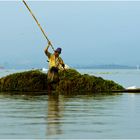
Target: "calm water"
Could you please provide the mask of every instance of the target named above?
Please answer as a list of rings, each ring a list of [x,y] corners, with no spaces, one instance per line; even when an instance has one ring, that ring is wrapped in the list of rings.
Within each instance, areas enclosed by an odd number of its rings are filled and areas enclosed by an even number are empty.
[[[140,114],[140,94],[128,93],[124,93],[116,95],[104,96],[85,95],[65,96],[61,95],[57,96],[49,96],[45,95],[41,96],[10,95],[5,95],[4,93],[0,93],[0,138],[5,139],[5,138],[16,139],[16,138],[21,139],[25,138],[32,139],[56,138],[63,139],[77,138],[82,139],[82,138],[86,139],[90,138],[94,139],[99,138],[101,139],[106,138],[106,139],[111,138],[111,139],[115,138],[128,139],[140,138],[140,120],[139,122]],[[140,72],[135,70],[79,70],[80,72],[93,74],[97,76],[101,76],[107,79],[114,80],[126,87],[135,85],[140,88],[140,84],[138,79]],[[8,71],[1,70],[1,76],[15,72],[13,71]]]
[[[100,76],[104,78],[105,79],[113,80],[118,83],[124,86],[125,88],[133,86],[140,87],[140,77],[139,79],[140,74],[140,70],[134,69],[93,69],[95,70],[91,69],[80,69],[79,71],[82,73],[87,73],[91,75]]]

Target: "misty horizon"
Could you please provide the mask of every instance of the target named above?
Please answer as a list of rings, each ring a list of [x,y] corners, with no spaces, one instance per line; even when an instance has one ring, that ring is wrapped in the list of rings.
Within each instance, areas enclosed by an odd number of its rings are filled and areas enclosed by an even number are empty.
[[[74,66],[79,65],[111,65],[109,64],[121,65],[136,66],[140,64],[139,60],[140,42],[139,38],[140,28],[139,29],[140,21],[140,1],[105,1],[68,1],[70,2],[62,1],[27,1],[28,4],[44,29],[55,48],[60,47],[62,48],[62,54],[61,56],[66,64]],[[47,44],[47,42],[28,11],[22,2],[23,1],[0,1],[0,14],[1,18],[0,35],[0,66],[19,67],[47,67],[47,58],[44,53],[44,50]],[[53,51],[50,49],[51,53]]]

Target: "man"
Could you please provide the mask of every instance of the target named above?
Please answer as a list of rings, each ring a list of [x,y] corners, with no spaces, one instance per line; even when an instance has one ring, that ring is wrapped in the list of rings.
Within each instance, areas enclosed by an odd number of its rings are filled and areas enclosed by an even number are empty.
[[[48,45],[46,49],[45,48],[45,53],[48,57],[49,61],[49,65],[48,76],[48,82],[51,83],[57,83],[59,80],[59,75],[58,71],[60,70],[64,70],[65,69],[65,65],[62,59],[59,55],[60,55],[62,50],[61,48],[57,48],[54,52],[53,54],[48,51],[49,47],[51,46],[51,42],[48,42]]]

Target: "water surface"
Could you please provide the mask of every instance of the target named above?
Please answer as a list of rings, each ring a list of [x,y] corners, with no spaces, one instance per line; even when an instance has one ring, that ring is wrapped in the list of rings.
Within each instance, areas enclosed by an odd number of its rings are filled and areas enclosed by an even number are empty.
[[[37,139],[52,138],[88,138],[140,138],[139,129],[140,131],[140,120],[139,122],[140,114],[140,101],[140,94],[124,94],[105,96],[83,95],[79,95],[71,97],[62,95],[54,96],[47,95],[41,96],[34,96],[36,97],[21,95],[4,95],[3,96],[1,92],[0,99],[0,138],[28,138],[32,139],[39,138]]]
[[[87,139],[89,138],[94,139],[98,138],[102,139],[104,138],[108,139],[108,138],[112,139],[117,138],[117,139],[140,138],[140,132],[139,134],[140,126],[140,120],[139,122],[140,114],[140,94],[128,93],[124,93],[113,95],[100,95],[96,96],[92,93],[87,95],[72,95],[68,96],[60,95],[45,95],[39,96],[16,95],[7,94],[0,92],[0,138],[3,139],[26,139],[24,138],[33,139],[47,139],[51,138],[53,139],[57,138],[62,139],[71,139],[69,138],[77,139],[75,138],[83,139],[81,138]],[[131,76],[132,78],[130,85],[132,84],[139,86],[139,80],[136,78],[139,76],[139,72],[131,71],[123,71],[119,70],[117,71],[111,70],[89,71],[85,70],[84,73],[88,73],[95,74],[102,77],[113,80],[118,80],[119,83],[124,83],[126,87],[130,83],[127,81]],[[124,81],[124,76],[126,78]]]

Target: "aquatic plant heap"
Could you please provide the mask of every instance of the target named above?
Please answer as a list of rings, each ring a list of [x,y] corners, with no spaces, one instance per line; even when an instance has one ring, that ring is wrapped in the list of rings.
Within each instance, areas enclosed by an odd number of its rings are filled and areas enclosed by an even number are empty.
[[[114,90],[120,90],[124,89],[122,86],[112,81],[108,80],[104,80],[103,78],[99,77],[91,76],[87,74],[81,75],[80,73],[73,69],[67,69],[69,70],[60,72],[60,80],[58,84],[53,84],[52,86],[54,91],[62,93],[65,92],[78,92],[82,91],[97,92],[106,92]],[[29,71],[23,72],[9,75],[0,79],[0,91],[43,91],[47,91],[48,86],[47,85],[47,74],[42,72],[38,70],[33,70]]]
[[[46,88],[47,83],[46,78],[47,80],[47,75],[43,73],[38,70],[30,70],[32,71],[28,71],[12,74],[7,76],[0,79],[0,90],[3,91],[38,91],[45,90]]]

